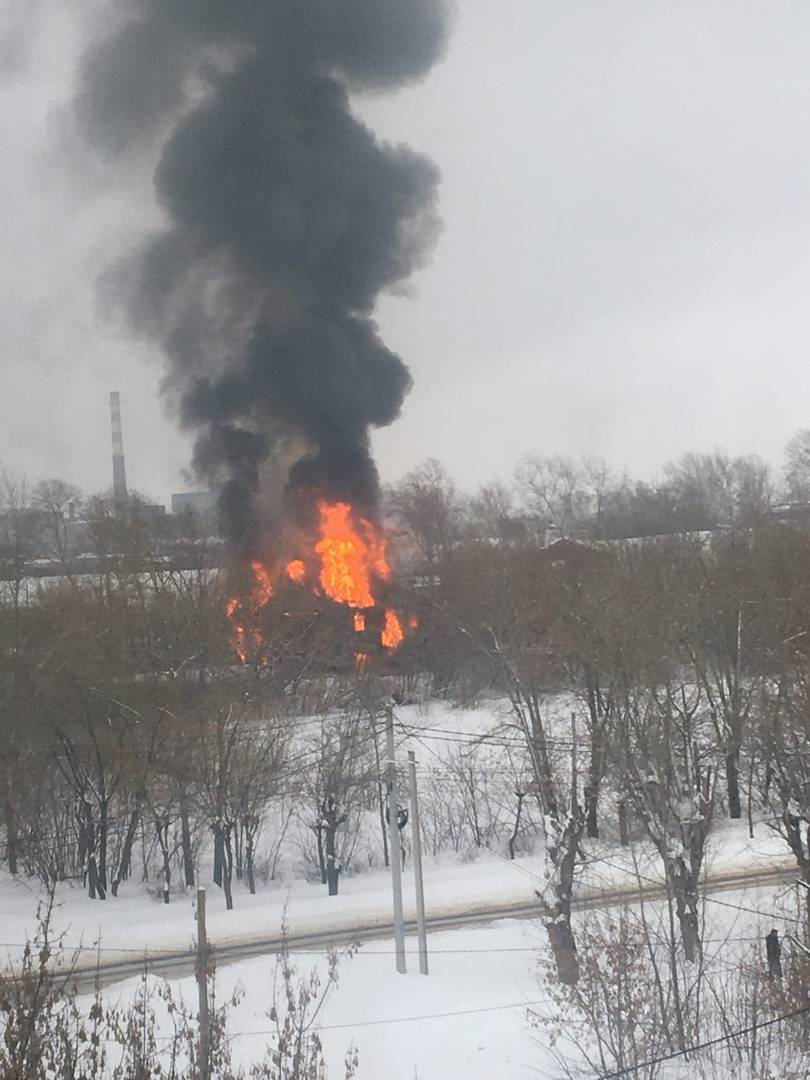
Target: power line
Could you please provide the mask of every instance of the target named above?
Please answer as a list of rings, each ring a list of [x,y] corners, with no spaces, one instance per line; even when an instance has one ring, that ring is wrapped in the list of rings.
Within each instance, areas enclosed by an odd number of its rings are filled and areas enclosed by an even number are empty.
[[[412,1016],[397,1017],[319,1026],[319,1031],[351,1029],[395,1024],[427,1021],[511,1010],[549,1004],[554,1004],[548,999],[536,999],[507,1004]],[[269,1030],[247,1031],[229,1033],[228,1038],[277,1035],[275,1028]]]
[[[77,954],[85,953],[118,955],[122,954],[137,955],[147,964],[169,958],[180,961],[186,958],[192,959],[195,955],[193,950],[179,950],[175,948],[155,949],[143,947],[122,946],[60,942],[57,934],[53,942],[54,946],[66,952]],[[431,954],[442,955],[479,955],[525,953],[534,953],[540,950],[540,945],[498,946],[455,948],[431,948]],[[289,945],[280,944],[263,955],[277,956],[287,952],[303,956],[327,956],[335,950],[326,947],[319,949],[304,949]],[[703,944],[752,943],[764,941],[761,934],[748,935],[730,935],[715,937],[705,937],[701,939]],[[353,958],[371,956],[394,956],[393,949],[368,949],[359,941],[352,941],[348,946],[358,948]],[[0,941],[0,948],[22,950],[28,947],[37,948],[40,944],[35,938],[28,942],[16,942]],[[210,942],[212,955],[216,959],[217,947],[215,942]],[[409,955],[417,955],[417,951],[410,950]],[[440,928],[434,928],[433,932],[443,932]]]
[[[720,900],[704,892],[701,897],[702,900],[750,914],[754,914],[769,919],[774,919],[791,923],[796,923],[800,921],[797,917],[790,917],[771,912],[767,912],[739,905],[726,901]],[[666,880],[661,881],[635,872],[634,876],[640,880],[661,887],[666,886]],[[603,859],[603,864],[630,876],[632,871]]]
[[[740,1036],[781,1023],[786,1020],[810,1013],[810,1005],[778,1016],[767,1021],[756,1023],[729,1033],[723,1036],[701,1043],[692,1045],[683,1049],[615,1071],[601,1075],[598,1080],[612,1080],[633,1073],[637,1074],[639,1070],[644,1069],[699,1051],[728,1042]]]

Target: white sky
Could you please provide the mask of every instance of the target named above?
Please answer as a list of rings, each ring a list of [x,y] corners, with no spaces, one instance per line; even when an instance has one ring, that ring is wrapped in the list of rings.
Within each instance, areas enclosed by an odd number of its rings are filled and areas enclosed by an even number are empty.
[[[597,454],[644,477],[689,448],[755,452],[777,463],[791,431],[810,424],[810,314],[805,296],[810,274],[810,6],[800,0],[458,0],[459,16],[448,59],[422,86],[394,98],[361,103],[363,114],[387,137],[429,152],[441,166],[444,232],[431,267],[416,278],[408,296],[385,299],[378,313],[387,338],[411,366],[417,383],[400,421],[375,439],[384,479],[393,479],[427,456],[438,456],[465,486],[510,474],[516,458],[529,451]],[[130,483],[161,498],[180,488],[188,451],[157,400],[161,360],[99,317],[92,279],[110,251],[148,216],[148,185],[121,181],[119,199],[100,199],[90,163],[68,176],[53,164],[81,31],[57,10],[30,19],[31,0],[0,0],[6,27],[24,10],[29,40],[18,36],[0,56],[16,60],[0,87],[0,193],[6,210],[0,217],[0,462],[33,477],[60,475],[93,490],[110,484],[107,390],[121,389]]]

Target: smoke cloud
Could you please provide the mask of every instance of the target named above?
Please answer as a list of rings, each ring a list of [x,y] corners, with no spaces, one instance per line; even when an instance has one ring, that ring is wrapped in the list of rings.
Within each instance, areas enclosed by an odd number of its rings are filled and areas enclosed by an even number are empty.
[[[406,280],[424,261],[438,232],[437,170],[431,161],[406,147],[384,144],[350,111],[350,91],[393,89],[423,77],[444,52],[450,23],[448,0],[129,0],[119,19],[84,56],[76,98],[76,117],[85,138],[109,158],[142,153],[161,140],[154,187],[168,223],[109,278],[136,332],[158,340],[168,360],[166,390],[179,400],[181,421],[196,433],[194,465],[203,477],[226,480],[221,507],[232,539],[249,548],[257,540],[260,477],[275,457],[284,461],[292,444],[306,449],[289,471],[289,489],[305,486],[331,498],[347,498],[373,513],[379,485],[370,450],[369,429],[393,422],[411,385],[407,366],[383,342],[371,315],[380,292]]]

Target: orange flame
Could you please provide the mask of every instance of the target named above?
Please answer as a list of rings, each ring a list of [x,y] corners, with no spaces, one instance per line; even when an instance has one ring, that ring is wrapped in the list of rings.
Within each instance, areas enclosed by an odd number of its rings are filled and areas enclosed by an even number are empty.
[[[404,639],[404,633],[399,619],[395,611],[389,609],[386,611],[385,622],[381,635],[381,641],[384,647],[392,651],[399,647]]]
[[[368,654],[361,652],[355,652],[355,663],[357,671],[361,673],[366,669],[369,659]]]
[[[352,520],[352,507],[346,503],[330,504],[320,500],[317,505],[321,516],[321,539],[314,548],[321,561],[320,583],[326,595],[336,601],[354,608],[367,608],[375,606],[372,584],[372,575],[388,580],[390,571],[385,555],[385,542],[367,519],[359,518],[357,528]]]
[[[254,628],[249,632],[246,624],[247,618],[254,618],[261,609],[268,604],[273,595],[273,584],[271,575],[267,568],[258,560],[252,560],[251,567],[254,577],[254,584],[247,597],[234,596],[228,599],[226,606],[226,615],[233,622],[234,640],[234,649],[242,664],[247,663],[249,654],[248,647],[249,638],[255,648],[260,648],[263,643],[263,638],[259,630]]]
[[[286,567],[286,573],[291,580],[297,584],[303,584],[306,577],[306,565],[302,560],[297,559],[288,563]]]
[[[316,504],[320,516],[318,541],[307,557],[317,556],[319,567],[309,567],[304,559],[296,558],[286,563],[282,569],[293,583],[304,586],[308,584],[315,594],[319,591],[314,582],[315,573],[324,596],[354,609],[354,630],[359,633],[366,631],[367,621],[363,609],[377,608],[376,585],[391,579],[386,536],[380,528],[368,519],[356,514],[350,504],[343,502],[334,503],[318,500]],[[241,661],[247,663],[250,644],[257,649],[265,642],[254,623],[259,612],[273,598],[275,578],[281,567],[277,565],[270,568],[257,559],[250,564],[254,580],[247,595],[229,598],[225,611],[234,628],[234,648]],[[389,652],[397,649],[404,639],[403,626],[397,613],[388,608],[380,637],[381,643]],[[370,659],[366,653],[357,652],[355,656],[358,670],[363,671]],[[418,624],[413,616],[408,625],[413,628]]]
[[[257,560],[253,560],[251,565],[256,581],[256,588],[251,596],[257,609],[263,607],[269,602],[273,595],[273,589],[272,580],[270,574],[263,564]]]

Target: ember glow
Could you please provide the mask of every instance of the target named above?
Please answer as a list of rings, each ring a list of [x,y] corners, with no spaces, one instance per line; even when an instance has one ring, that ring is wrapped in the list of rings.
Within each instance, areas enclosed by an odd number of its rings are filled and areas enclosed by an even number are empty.
[[[310,549],[307,544],[302,556],[286,562],[272,564],[256,559],[251,562],[253,581],[245,594],[232,597],[227,602],[226,613],[234,627],[234,648],[242,663],[249,660],[249,642],[258,650],[265,642],[256,624],[260,613],[272,599],[279,576],[285,574],[292,582],[353,610],[354,632],[364,633],[369,625],[367,615],[370,610],[382,608],[377,589],[390,581],[392,574],[387,551],[388,541],[382,530],[369,519],[355,513],[351,505],[345,502],[331,503],[321,500],[315,502],[319,514],[318,535]],[[386,609],[379,642],[390,654],[401,645],[405,635],[399,615],[392,609]],[[370,658],[366,652],[356,652],[355,657],[358,672],[366,668]],[[412,616],[407,625],[416,626]]]

